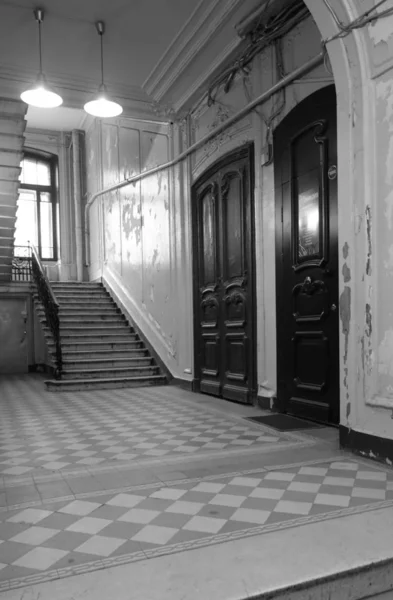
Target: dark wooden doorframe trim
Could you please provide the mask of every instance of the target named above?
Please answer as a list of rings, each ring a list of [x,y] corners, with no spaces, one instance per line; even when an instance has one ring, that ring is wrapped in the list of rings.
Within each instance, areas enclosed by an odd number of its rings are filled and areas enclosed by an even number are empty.
[[[198,356],[199,352],[198,321],[197,317],[198,313],[198,254],[196,250],[198,238],[197,223],[197,213],[195,189],[209,179],[218,170],[239,159],[248,156],[250,167],[250,201],[251,223],[250,250],[252,275],[249,280],[250,282],[250,315],[253,324],[252,351],[252,362],[251,369],[252,373],[251,382],[251,396],[253,401],[256,401],[258,392],[257,385],[257,314],[256,307],[257,303],[256,292],[256,265],[255,242],[255,173],[254,150],[254,142],[250,142],[231,151],[216,161],[203,173],[199,177],[193,184],[191,190],[191,212],[192,254],[193,286],[193,337],[194,359],[193,364],[194,368],[193,387],[193,391],[199,391],[199,379]]]

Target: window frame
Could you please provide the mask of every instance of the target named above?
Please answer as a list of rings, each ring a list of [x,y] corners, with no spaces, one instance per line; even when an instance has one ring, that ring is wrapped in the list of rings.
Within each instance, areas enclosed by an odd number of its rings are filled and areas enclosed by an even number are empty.
[[[36,193],[37,211],[38,237],[38,245],[37,250],[42,261],[58,262],[58,237],[59,233],[57,230],[58,214],[58,187],[57,183],[58,173],[58,157],[55,155],[34,150],[25,150],[23,154],[22,162],[29,159],[45,163],[49,166],[50,172],[50,185],[26,184],[20,182],[19,187],[22,190],[31,190]],[[53,247],[53,258],[42,258],[41,235],[41,193],[48,193],[51,199],[50,203],[52,207],[52,225]]]

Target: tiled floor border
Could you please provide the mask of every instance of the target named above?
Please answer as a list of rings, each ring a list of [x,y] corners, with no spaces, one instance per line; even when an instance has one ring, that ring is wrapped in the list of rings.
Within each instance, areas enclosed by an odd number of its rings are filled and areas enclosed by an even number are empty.
[[[346,458],[341,455],[335,455],[330,457],[279,465],[266,466],[252,469],[207,475],[202,477],[186,478],[168,481],[161,481],[142,484],[132,485],[90,492],[84,492],[58,497],[49,498],[21,503],[4,507],[0,507],[0,513],[29,508],[54,504],[58,502],[63,502],[91,498],[95,498],[112,494],[135,492],[139,490],[163,488],[164,487],[173,487],[193,483],[252,475],[272,471],[276,471],[299,467],[323,464],[334,462],[350,462],[362,465],[369,468],[372,466],[373,470],[385,472],[392,471],[380,464],[370,465],[370,462],[363,459]]]
[[[110,464],[110,465],[68,470],[54,471],[50,473],[41,475],[34,474],[24,477],[2,476],[3,487],[9,487],[32,484],[32,482],[39,483],[68,478],[76,477],[80,477],[111,472],[121,472],[126,470],[135,469],[142,467],[149,468],[156,466],[174,465],[185,462],[189,463],[207,460],[225,458],[232,456],[240,457],[252,455],[258,455],[286,450],[293,448],[299,449],[307,447],[311,447],[320,442],[316,439],[308,439],[301,441],[272,443],[267,441],[265,445],[259,444],[246,448],[237,447],[232,449],[218,450],[192,455],[186,455],[161,458],[149,458],[130,461],[126,461],[120,464]]]
[[[208,546],[237,540],[267,533],[344,517],[387,508],[393,507],[393,500],[388,500],[366,505],[333,511],[327,513],[305,517],[299,517],[294,519],[272,524],[259,526],[224,534],[218,534],[197,539],[143,551],[139,551],[132,553],[111,558],[103,558],[76,566],[68,567],[0,582],[0,593],[14,589],[64,578],[80,574],[130,563]]]

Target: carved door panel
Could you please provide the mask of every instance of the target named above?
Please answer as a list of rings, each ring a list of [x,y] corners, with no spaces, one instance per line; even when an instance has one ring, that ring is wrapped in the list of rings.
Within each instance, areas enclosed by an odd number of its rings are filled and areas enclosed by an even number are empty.
[[[277,363],[277,398],[279,410],[324,422],[339,423],[339,363],[337,197],[337,149],[336,98],[334,85],[313,94],[297,106],[276,129],[274,139],[275,163],[276,221]]]
[[[194,186],[193,195],[194,218],[195,316],[195,354],[196,388],[202,392],[241,402],[251,402],[254,391],[255,359],[253,330],[256,326],[253,314],[253,235],[251,193],[252,187],[251,182],[252,148],[248,147],[228,156],[210,171]]]

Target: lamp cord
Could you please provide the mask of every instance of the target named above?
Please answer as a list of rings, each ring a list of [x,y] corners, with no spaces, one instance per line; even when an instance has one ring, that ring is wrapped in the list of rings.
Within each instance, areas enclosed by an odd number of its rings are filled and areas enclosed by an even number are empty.
[[[41,39],[41,25],[42,21],[39,19],[38,19],[39,37],[39,57],[40,73],[42,73],[42,56]]]
[[[101,85],[104,85],[104,74],[103,57],[103,33],[101,32],[99,32],[101,45]]]

